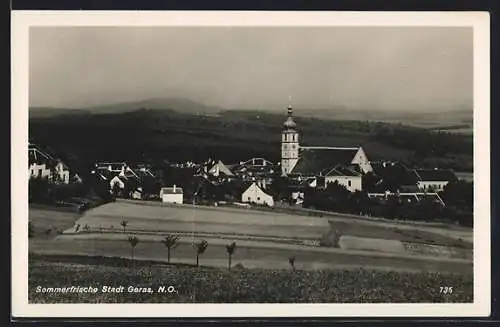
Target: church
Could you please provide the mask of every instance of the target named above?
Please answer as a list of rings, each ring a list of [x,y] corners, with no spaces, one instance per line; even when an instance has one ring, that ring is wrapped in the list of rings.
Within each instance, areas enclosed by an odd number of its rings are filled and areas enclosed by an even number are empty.
[[[293,111],[291,105],[288,108],[288,116],[283,125],[281,144],[281,169],[282,175],[294,180],[300,181],[306,183],[312,187],[326,187],[327,184],[335,182],[345,186],[349,191],[353,192],[362,189],[362,175],[374,171],[364,151],[361,147],[331,147],[309,146],[301,146],[299,140],[299,134],[296,123],[293,117]]]

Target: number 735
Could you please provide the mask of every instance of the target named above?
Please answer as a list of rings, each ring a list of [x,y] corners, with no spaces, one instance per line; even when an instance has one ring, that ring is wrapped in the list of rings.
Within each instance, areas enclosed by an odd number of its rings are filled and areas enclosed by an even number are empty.
[[[453,292],[453,287],[450,287],[446,286],[444,287],[440,287],[440,293],[445,294],[452,294]]]

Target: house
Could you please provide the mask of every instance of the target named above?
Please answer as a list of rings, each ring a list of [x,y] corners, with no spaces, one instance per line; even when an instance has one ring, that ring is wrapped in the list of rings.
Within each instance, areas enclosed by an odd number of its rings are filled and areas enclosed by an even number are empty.
[[[220,160],[212,166],[208,171],[209,174],[216,177],[230,177],[234,176],[234,175],[226,165]]]
[[[325,187],[329,184],[337,182],[338,184],[343,186],[351,192],[360,191],[362,190],[362,173],[357,171],[356,172],[356,167],[352,167],[339,165],[334,168],[328,172],[324,175]]]
[[[182,204],[183,202],[183,189],[174,185],[172,186],[174,187],[165,187],[161,188],[160,193],[160,197],[163,203],[167,203]]]
[[[301,205],[304,201],[304,192],[298,191],[294,191],[296,192],[292,192],[291,197],[293,203],[297,205]]]
[[[297,129],[297,125],[294,120],[291,105],[288,108],[288,116],[283,126],[281,145],[281,170],[283,176],[307,174],[310,176],[313,172],[317,174],[322,171],[329,170],[338,165],[356,165],[363,174],[373,170],[364,150],[360,147],[335,147],[313,146],[301,146],[299,142],[299,133]]]
[[[266,159],[262,158],[251,158],[249,160],[232,165],[230,167],[234,174],[243,181],[251,183],[255,182],[265,187],[269,185],[272,181],[272,177],[275,173],[276,169],[276,165],[270,161]]]
[[[110,193],[114,193],[116,195],[120,195],[126,197],[134,197],[133,194],[135,194],[135,199],[140,193],[142,199],[142,191],[141,184],[139,179],[132,176],[115,175],[115,176],[111,178],[109,182],[110,188]]]
[[[416,203],[425,200],[437,203],[444,207],[445,203],[439,195],[438,193],[419,192],[415,192],[401,193],[397,192],[393,193],[393,192],[388,191],[383,193],[368,193],[368,197],[372,199],[382,200],[386,201],[392,197],[397,197],[401,202],[412,203]]]
[[[385,162],[374,164],[374,173],[378,180],[368,191],[371,192],[383,192],[387,191],[394,192],[416,192],[419,190],[417,184],[419,178],[414,169],[407,168],[404,164],[395,162],[389,163]]]
[[[266,193],[254,182],[242,193],[241,198],[241,202],[246,203],[251,203],[272,206],[274,205],[274,201],[272,196]]]
[[[139,199],[143,199],[143,192],[142,187],[137,187],[136,189],[132,191],[130,195],[132,197],[130,198],[141,200]]]
[[[416,169],[415,172],[418,178],[417,185],[420,190],[432,192],[433,191],[437,192],[442,191],[449,182],[453,182],[459,180],[455,174],[452,170],[436,169]]]
[[[41,150],[39,147],[34,144],[30,143],[28,149],[28,172],[30,178],[46,178],[52,182],[57,183],[62,183],[66,184],[70,183],[70,171],[67,165],[63,163],[61,159],[56,159],[46,152]]]

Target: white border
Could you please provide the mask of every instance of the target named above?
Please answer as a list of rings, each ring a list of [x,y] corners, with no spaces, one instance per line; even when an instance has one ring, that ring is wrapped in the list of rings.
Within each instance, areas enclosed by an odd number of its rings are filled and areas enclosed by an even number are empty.
[[[427,316],[431,317],[452,316],[457,317],[486,316],[490,314],[490,156],[490,121],[489,16],[488,12],[214,12],[128,12],[96,11],[92,12],[76,11],[12,11],[12,118],[11,122],[12,144],[11,152],[12,186],[12,316],[17,317],[284,317],[362,317],[366,316],[379,317]],[[27,293],[27,255],[28,251],[27,232],[28,208],[27,203],[28,185],[27,162],[28,126],[29,26],[73,26],[83,26],[394,26],[468,26],[473,28],[474,46],[474,157],[475,202],[474,237],[474,304],[468,304],[97,304],[28,304]]]

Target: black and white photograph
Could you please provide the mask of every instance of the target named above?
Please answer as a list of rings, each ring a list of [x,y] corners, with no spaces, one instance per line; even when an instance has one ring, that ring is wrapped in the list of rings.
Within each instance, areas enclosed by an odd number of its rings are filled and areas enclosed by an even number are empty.
[[[127,309],[115,309],[120,314],[162,314],[160,309],[137,309],[133,304],[169,304],[181,311],[162,313],[172,316],[205,314],[219,316],[284,314],[285,306],[275,310],[264,305],[289,304],[289,315],[376,314],[375,304],[384,305],[380,314],[418,314],[418,309],[434,315],[489,314],[489,56],[488,14],[464,13],[446,15],[402,14],[384,14],[286,13],[267,14],[241,13],[198,14],[166,14],[127,14],[13,14],[13,52],[13,127],[13,188],[13,253],[21,260],[13,268],[13,297],[22,312],[48,313],[46,305],[77,304],[128,304]],[[49,311],[61,317],[71,313],[56,306]],[[405,307],[390,309],[394,304],[416,305]],[[99,313],[111,315],[104,306]]]

